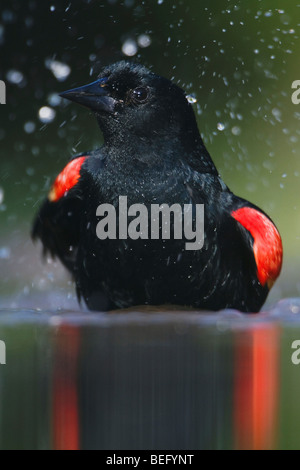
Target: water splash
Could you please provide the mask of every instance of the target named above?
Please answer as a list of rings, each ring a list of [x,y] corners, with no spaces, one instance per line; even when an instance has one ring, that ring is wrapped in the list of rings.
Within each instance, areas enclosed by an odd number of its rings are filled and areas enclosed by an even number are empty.
[[[122,51],[124,55],[131,57],[137,54],[138,50],[137,44],[135,40],[133,39],[128,39],[123,43],[122,47]]]
[[[54,120],[56,113],[54,109],[47,106],[44,106],[40,108],[38,115],[41,122],[46,124],[51,122]]]
[[[197,98],[192,94],[190,94],[186,96],[187,101],[191,104],[193,104],[197,103]]]
[[[24,125],[24,131],[28,134],[30,134],[34,132],[36,128],[36,127],[35,123],[31,121],[27,121]]]
[[[47,58],[45,61],[45,65],[53,74],[58,81],[64,81],[67,79],[71,72],[71,68],[65,63],[55,60]]]
[[[137,40],[138,44],[141,48],[145,48],[150,46],[152,41],[150,36],[147,34],[141,34],[138,38]]]
[[[7,81],[12,84],[19,85],[24,81],[24,76],[22,72],[18,70],[12,69],[7,72],[6,77]]]

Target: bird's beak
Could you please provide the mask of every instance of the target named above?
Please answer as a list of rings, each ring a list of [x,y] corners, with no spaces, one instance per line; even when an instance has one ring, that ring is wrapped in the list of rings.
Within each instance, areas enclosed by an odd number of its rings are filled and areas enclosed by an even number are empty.
[[[104,112],[113,113],[116,102],[109,94],[107,84],[107,78],[101,78],[89,84],[60,93],[60,96],[80,104],[91,109],[96,112]]]

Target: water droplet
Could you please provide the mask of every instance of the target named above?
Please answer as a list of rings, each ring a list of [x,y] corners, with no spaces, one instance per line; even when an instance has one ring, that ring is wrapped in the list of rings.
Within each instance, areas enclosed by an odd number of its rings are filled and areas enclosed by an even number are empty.
[[[16,17],[14,12],[10,10],[7,9],[2,12],[2,19],[4,23],[13,23],[15,21]]]
[[[29,134],[30,134],[34,132],[36,127],[35,123],[31,121],[29,121],[24,124],[24,131]]]
[[[158,0],[158,5],[161,5],[162,4],[164,0]]]
[[[65,81],[71,72],[71,68],[66,64],[59,61],[50,59],[46,59],[45,61],[45,65],[53,74],[58,81]]]
[[[217,129],[220,131],[223,131],[225,129],[225,125],[224,124],[219,122],[217,125]]]
[[[48,104],[51,106],[57,106],[62,102],[62,98],[56,93],[52,93],[48,95],[47,100]]]
[[[233,135],[237,135],[236,136],[241,134],[241,128],[239,126],[235,126],[233,127],[232,127],[231,131]]]
[[[123,54],[124,54],[131,57],[132,56],[133,56],[137,53],[138,49],[135,40],[131,39],[127,39],[123,44],[122,46],[122,50]]]
[[[194,95],[190,94],[186,96],[187,101],[191,104],[193,104],[197,103],[197,100]]]
[[[49,123],[53,121],[55,117],[56,113],[55,110],[47,106],[43,106],[45,107],[41,107],[38,114],[39,116],[40,121],[43,123]]]
[[[146,34],[142,34],[138,37],[137,41],[139,46],[143,48],[149,47],[150,46],[152,41],[151,40],[150,36]]]
[[[23,73],[17,70],[13,69],[12,69],[7,72],[6,77],[8,81],[9,82],[13,84],[19,85],[24,80],[24,76]]]
[[[28,167],[26,170],[26,174],[29,176],[33,176],[35,173],[35,169],[32,167]]]
[[[4,200],[4,192],[3,188],[0,187],[0,204],[2,204]]]
[[[9,247],[0,247],[0,259],[5,260],[9,259],[11,255],[11,251]]]
[[[281,111],[277,108],[273,108],[272,111],[273,116],[275,117],[277,121],[281,122]]]
[[[53,5],[50,6],[50,10],[51,12],[55,11],[56,7]]]

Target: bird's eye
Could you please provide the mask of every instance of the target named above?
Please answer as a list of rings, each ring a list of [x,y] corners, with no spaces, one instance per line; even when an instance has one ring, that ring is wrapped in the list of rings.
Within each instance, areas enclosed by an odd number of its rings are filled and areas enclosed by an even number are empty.
[[[131,96],[133,100],[134,101],[138,103],[142,103],[146,101],[149,93],[148,88],[144,87],[138,87],[131,91]]]

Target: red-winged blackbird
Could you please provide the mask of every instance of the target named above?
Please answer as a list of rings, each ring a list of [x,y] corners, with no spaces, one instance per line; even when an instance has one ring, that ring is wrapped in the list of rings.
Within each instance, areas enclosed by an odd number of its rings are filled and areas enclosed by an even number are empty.
[[[249,202],[234,195],[223,182],[200,136],[192,107],[183,90],[170,81],[151,72],[141,65],[120,62],[104,69],[96,81],[88,85],[65,92],[60,95],[90,108],[94,113],[104,137],[104,145],[99,149],[75,156],[56,179],[34,222],[32,237],[41,239],[45,252],[58,257],[74,277],[79,297],[83,297],[90,309],[122,308],[142,304],[174,304],[212,310],[234,308],[247,312],[255,312],[260,309],[272,285],[280,273],[282,261],[282,245],[280,236],[274,224],[262,210]],[[96,214],[99,204],[111,204],[118,210],[119,196],[127,196],[128,206],[137,203],[150,208],[150,204],[191,204],[194,210],[197,204],[204,204],[204,246],[198,250],[185,250],[186,239],[132,239],[108,238],[100,240],[96,233],[99,218]]]

